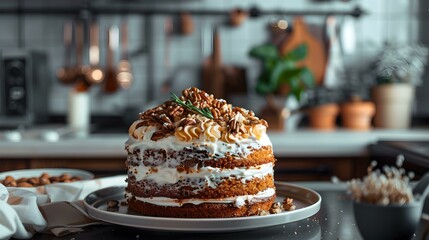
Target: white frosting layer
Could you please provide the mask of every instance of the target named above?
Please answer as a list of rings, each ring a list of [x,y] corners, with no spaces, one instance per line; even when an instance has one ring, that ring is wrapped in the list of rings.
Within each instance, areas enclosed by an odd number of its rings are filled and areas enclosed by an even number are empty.
[[[228,153],[236,155],[245,156],[252,153],[253,149],[259,149],[264,146],[272,146],[270,139],[266,133],[262,133],[261,137],[258,141],[255,137],[250,137],[245,139],[239,140],[235,143],[228,143],[221,141],[207,141],[199,139],[193,140],[188,142],[179,140],[175,136],[171,136],[155,141],[150,140],[150,136],[147,131],[143,140],[137,140],[131,136],[126,143],[132,153],[136,149],[140,149],[141,154],[148,149],[163,149],[167,151],[180,151],[187,148],[190,148],[198,150],[207,151],[211,157],[220,158],[224,157]]]
[[[192,170],[193,171],[188,173],[184,171],[180,172],[175,168],[170,168],[165,164],[155,167],[148,167],[144,165],[136,166],[129,166],[129,171],[131,171],[135,177],[136,181],[147,180],[153,181],[159,185],[170,184],[174,184],[183,179],[191,179],[200,178],[205,180],[200,183],[207,183],[208,186],[215,188],[220,180],[224,178],[228,178],[234,176],[239,179],[244,183],[246,180],[254,178],[262,178],[267,175],[273,174],[273,163],[268,163],[253,167],[245,168],[247,167],[229,169],[210,167],[203,167],[198,170],[196,165]]]
[[[196,198],[188,199],[180,199],[161,197],[154,197],[150,198],[136,197],[135,196],[136,200],[160,206],[179,207],[185,204],[191,204],[198,205],[204,203],[214,203],[227,204],[232,203],[235,207],[239,207],[244,206],[246,202],[251,203],[259,202],[268,198],[275,194],[275,188],[269,188],[265,190],[258,193],[254,195],[248,195],[232,197],[216,199],[200,199]],[[131,197],[131,194],[127,194],[127,197]]]

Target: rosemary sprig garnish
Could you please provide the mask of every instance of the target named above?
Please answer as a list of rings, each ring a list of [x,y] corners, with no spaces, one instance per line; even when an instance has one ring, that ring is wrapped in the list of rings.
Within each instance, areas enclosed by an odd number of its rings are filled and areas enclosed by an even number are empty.
[[[187,108],[192,111],[196,113],[200,114],[208,118],[212,119],[214,118],[209,108],[202,108],[202,109],[195,106],[192,103],[189,99],[185,102],[181,100],[178,96],[173,93],[171,93],[171,100],[180,105]]]

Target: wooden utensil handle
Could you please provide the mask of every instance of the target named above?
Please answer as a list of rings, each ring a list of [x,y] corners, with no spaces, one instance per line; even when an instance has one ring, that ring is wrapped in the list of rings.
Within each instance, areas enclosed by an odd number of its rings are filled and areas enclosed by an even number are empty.
[[[84,27],[82,22],[77,22],[76,27],[76,64],[79,66],[83,65],[82,64],[83,51],[84,33]]]
[[[107,55],[106,53],[107,61],[105,73],[105,79],[104,92],[109,93],[114,93],[117,89],[118,87],[116,79],[116,74],[117,74],[116,70],[114,66],[114,49],[117,49],[118,45],[118,30],[116,26],[112,26],[108,29],[107,44],[108,48],[107,49]]]
[[[171,68],[170,67],[170,53],[171,37],[173,30],[173,22],[171,18],[169,17],[165,19],[164,26],[165,39],[164,52],[164,67],[167,69]]]
[[[128,24],[126,20],[123,20],[121,24],[121,57],[123,60],[127,60],[128,58]]]
[[[64,31],[63,35],[65,51],[64,60],[65,67],[69,67],[71,63],[71,50],[73,29],[73,23],[70,21],[66,21],[68,22],[65,22],[63,31]]]
[[[99,64],[99,27],[98,23],[94,21],[94,22],[91,23],[90,30],[90,43],[89,56],[89,60],[91,65],[95,66]]]
[[[107,66],[113,68],[114,62],[113,64],[114,53],[114,49],[117,48],[118,36],[118,31],[117,27],[113,26],[111,26],[108,31],[107,42],[108,42],[107,57]]]

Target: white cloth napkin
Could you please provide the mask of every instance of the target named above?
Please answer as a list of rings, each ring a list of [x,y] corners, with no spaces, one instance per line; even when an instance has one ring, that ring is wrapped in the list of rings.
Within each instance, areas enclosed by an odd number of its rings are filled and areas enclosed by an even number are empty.
[[[22,239],[31,238],[37,232],[49,232],[57,236],[62,236],[74,232],[81,231],[84,226],[103,223],[92,219],[87,214],[82,199],[88,194],[99,189],[111,186],[125,185],[125,175],[110,177],[64,184],[63,183],[47,185],[42,187],[32,188],[7,188],[0,183],[0,239],[7,239],[12,237]]]

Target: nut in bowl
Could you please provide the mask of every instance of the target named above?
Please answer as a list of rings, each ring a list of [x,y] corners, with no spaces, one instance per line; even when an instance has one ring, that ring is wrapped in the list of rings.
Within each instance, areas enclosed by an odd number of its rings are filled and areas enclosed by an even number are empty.
[[[349,184],[349,189],[353,199],[353,209],[356,223],[363,238],[369,240],[374,239],[381,240],[410,239],[415,232],[420,221],[424,201],[429,191],[429,173],[423,176],[415,187],[411,188],[409,181],[410,177],[405,174],[405,170],[392,167],[385,167],[382,172],[378,170],[373,170],[377,163],[373,162],[368,170],[368,175],[361,180],[357,180],[353,179]],[[401,167],[403,161],[398,161],[398,167]],[[399,160],[404,157],[399,156]]]
[[[67,183],[79,181],[84,180],[89,180],[94,178],[93,174],[87,171],[74,169],[67,169],[48,168],[44,169],[28,169],[11,171],[0,173],[0,183],[8,187],[14,187],[35,188],[46,185],[50,184],[63,183]]]

